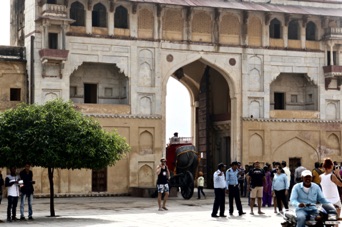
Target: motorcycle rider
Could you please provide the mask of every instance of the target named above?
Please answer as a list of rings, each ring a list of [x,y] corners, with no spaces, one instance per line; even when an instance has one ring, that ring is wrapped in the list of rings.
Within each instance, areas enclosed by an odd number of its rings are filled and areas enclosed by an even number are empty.
[[[310,170],[304,170],[301,175],[302,177],[302,182],[297,184],[293,187],[290,199],[291,204],[296,208],[297,223],[297,227],[305,227],[305,222],[309,219],[311,215],[315,215],[319,214],[315,205],[317,203],[326,204],[330,203],[324,196],[320,188],[317,184],[311,182],[312,180],[312,174]]]

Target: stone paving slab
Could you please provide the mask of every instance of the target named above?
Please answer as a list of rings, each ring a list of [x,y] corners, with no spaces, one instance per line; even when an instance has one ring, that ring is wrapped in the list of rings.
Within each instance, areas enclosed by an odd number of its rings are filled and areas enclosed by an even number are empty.
[[[267,207],[262,209],[265,215],[250,215],[250,208],[248,207],[246,198],[242,198],[242,202],[244,210],[247,214],[240,217],[236,210],[233,216],[229,216],[228,205],[228,197],[226,200],[226,212],[227,218],[212,218],[211,213],[214,197],[212,191],[206,189],[207,198],[198,200],[196,196],[189,200],[184,200],[181,196],[169,198],[167,205],[169,211],[157,211],[157,198],[142,198],[126,196],[114,197],[93,197],[55,198],[55,210],[57,217],[47,217],[50,215],[48,198],[41,198],[33,200],[34,221],[18,221],[10,223],[5,222],[0,224],[2,226],[68,226],[72,227],[85,226],[95,226],[141,227],[154,226],[173,227],[177,226],[181,227],[194,226],[214,227],[219,226],[226,225],[230,227],[245,226],[262,227],[266,226],[277,227],[281,226],[282,217],[274,213],[273,207]],[[2,221],[6,221],[7,199],[4,199],[0,207],[0,216]],[[18,219],[20,215],[18,203],[17,214]],[[257,213],[257,208],[254,208],[254,213]],[[25,206],[26,213],[27,215],[27,206]]]

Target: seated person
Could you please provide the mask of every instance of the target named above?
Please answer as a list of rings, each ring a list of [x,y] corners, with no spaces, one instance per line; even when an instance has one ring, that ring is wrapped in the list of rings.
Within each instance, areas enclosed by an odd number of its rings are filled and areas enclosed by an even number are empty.
[[[171,138],[171,142],[179,142],[180,141],[178,136],[178,132],[175,132],[173,137]]]
[[[293,187],[290,199],[291,204],[296,208],[297,223],[297,227],[305,227],[305,222],[310,219],[310,215],[317,215],[318,213],[316,206],[316,203],[326,204],[330,203],[324,196],[319,186],[315,183],[311,183],[312,179],[312,174],[310,170],[304,170],[301,175],[302,177],[302,182],[298,183]]]

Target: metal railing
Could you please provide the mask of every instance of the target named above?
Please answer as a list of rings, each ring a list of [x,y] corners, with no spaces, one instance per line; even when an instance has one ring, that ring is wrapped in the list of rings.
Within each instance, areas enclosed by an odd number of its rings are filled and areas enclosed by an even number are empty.
[[[169,137],[170,144],[179,144],[192,143],[192,137],[171,137],[170,139]]]

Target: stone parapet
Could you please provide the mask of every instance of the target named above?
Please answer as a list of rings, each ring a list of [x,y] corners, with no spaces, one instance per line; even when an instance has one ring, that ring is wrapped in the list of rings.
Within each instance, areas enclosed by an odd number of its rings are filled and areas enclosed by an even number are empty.
[[[263,122],[280,122],[297,123],[342,123],[342,121],[340,120],[325,120],[307,119],[280,119],[262,118],[244,118],[243,116],[242,121],[246,121]]]

